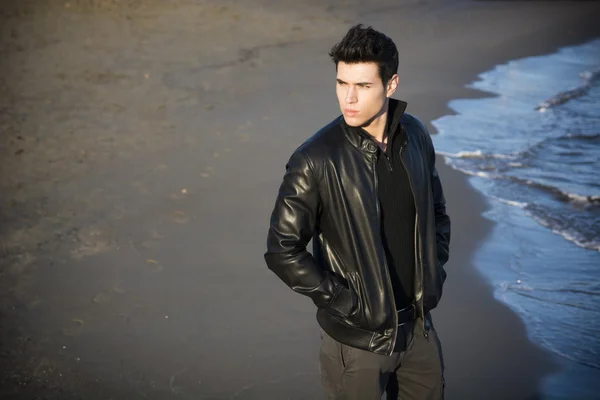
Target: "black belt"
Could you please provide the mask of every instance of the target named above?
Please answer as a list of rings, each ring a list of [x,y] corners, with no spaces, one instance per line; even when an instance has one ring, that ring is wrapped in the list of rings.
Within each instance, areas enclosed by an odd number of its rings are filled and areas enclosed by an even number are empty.
[[[400,310],[397,310],[398,320],[398,326],[406,324],[406,323],[414,321],[417,317],[417,312],[416,308],[414,304],[412,304]]]

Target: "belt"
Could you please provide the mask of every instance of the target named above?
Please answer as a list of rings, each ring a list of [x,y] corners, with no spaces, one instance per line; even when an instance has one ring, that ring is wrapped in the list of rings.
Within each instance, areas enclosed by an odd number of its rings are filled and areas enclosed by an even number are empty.
[[[417,318],[416,308],[414,304],[412,304],[400,310],[397,310],[398,320],[398,326],[400,326],[413,321]]]

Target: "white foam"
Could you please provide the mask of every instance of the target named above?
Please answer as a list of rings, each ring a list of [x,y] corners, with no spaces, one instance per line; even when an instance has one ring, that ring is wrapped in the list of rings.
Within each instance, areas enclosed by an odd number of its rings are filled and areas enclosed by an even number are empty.
[[[600,203],[600,196],[588,196],[569,193],[565,193],[568,198],[573,202],[582,203]]]
[[[519,292],[534,292],[535,290],[532,286],[518,279],[517,284],[518,285],[511,284],[509,288],[518,293]]]
[[[510,159],[514,158],[514,155],[498,154],[487,154],[478,149],[473,151],[460,151],[456,153],[451,153],[439,151],[435,153],[446,157],[455,158],[469,158],[482,159],[486,158],[505,159]]]
[[[489,197],[500,202],[505,204],[523,209],[523,208],[527,207],[528,203],[524,202],[520,202],[501,198],[499,197],[489,195]]]
[[[532,218],[543,226],[549,228],[553,233],[561,236],[568,241],[572,242],[579,247],[591,250],[595,250],[600,252],[600,241],[584,241],[579,237],[571,231],[565,230],[560,230],[552,227],[549,222],[533,214],[528,213]]]
[[[548,109],[563,104],[572,99],[586,94],[590,87],[592,82],[596,80],[600,74],[600,69],[596,70],[579,72],[579,77],[582,78],[583,82],[580,86],[574,88],[557,94],[539,104],[535,109],[541,112],[545,112]]]
[[[556,229],[552,229],[553,233],[560,235],[567,240],[573,243],[582,248],[599,251],[600,253],[600,242],[584,242],[571,233],[567,231],[561,231]]]
[[[446,157],[457,158],[484,158],[483,153],[481,150],[477,150],[473,151],[461,151],[457,153],[450,153],[438,151],[435,152],[438,154]]]
[[[579,74],[580,78],[581,78],[589,82],[592,82],[600,78],[600,68],[599,68],[589,71],[584,71]]]
[[[497,154],[491,154],[487,156],[488,158],[505,159],[511,159],[515,158],[515,155]]]
[[[459,168],[455,166],[452,167],[455,168],[455,169],[468,175],[473,176],[485,178],[492,179],[496,177],[496,175],[493,175],[487,172],[481,171],[472,171],[461,168]]]

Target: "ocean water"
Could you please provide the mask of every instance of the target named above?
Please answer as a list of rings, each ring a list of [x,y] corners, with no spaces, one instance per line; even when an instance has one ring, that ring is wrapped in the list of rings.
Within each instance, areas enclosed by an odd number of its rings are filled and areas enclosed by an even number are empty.
[[[516,311],[526,324],[531,340],[552,352],[563,367],[559,373],[546,377],[540,389],[546,399],[600,399],[600,38],[578,46],[563,48],[553,54],[514,60],[481,74],[469,87],[491,93],[491,98],[454,100],[448,105],[457,113],[432,121],[440,133],[433,138],[437,153],[452,167],[469,175],[472,185],[488,198],[491,207],[483,216],[496,222],[493,231],[474,256],[474,262],[495,288],[495,296]]]

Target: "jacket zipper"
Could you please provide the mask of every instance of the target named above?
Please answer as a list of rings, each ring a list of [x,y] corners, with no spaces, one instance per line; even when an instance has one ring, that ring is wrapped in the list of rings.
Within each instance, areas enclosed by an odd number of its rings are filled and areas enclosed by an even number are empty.
[[[393,172],[393,167],[392,160],[391,160],[384,151],[384,156],[386,159],[388,167],[390,172]]]
[[[388,289],[391,294],[390,299],[391,307],[393,318],[393,339],[387,356],[391,356],[393,352],[397,338],[398,326],[398,317],[393,294],[393,290],[390,277],[386,258],[383,258],[384,264],[384,268]],[[375,195],[377,216],[378,226],[378,232],[381,232],[381,217],[379,200],[378,191],[378,180],[376,166],[376,158],[373,158],[372,164],[372,168],[374,176],[375,190]]]
[[[418,210],[418,205],[409,171],[403,159],[402,154],[406,148],[408,142],[404,142],[401,147],[399,153],[400,159],[402,164],[405,169],[415,204],[415,236],[414,245],[415,257],[415,261],[422,265],[422,261],[418,249],[418,219],[419,215]],[[428,337],[428,333],[425,329],[425,318],[422,305],[423,301],[422,297],[423,295],[422,291],[423,281],[422,283],[423,278],[421,276],[421,287],[417,289],[421,291],[420,296],[421,300],[417,302],[419,306],[419,310],[422,318],[422,324],[424,336],[426,338]]]

